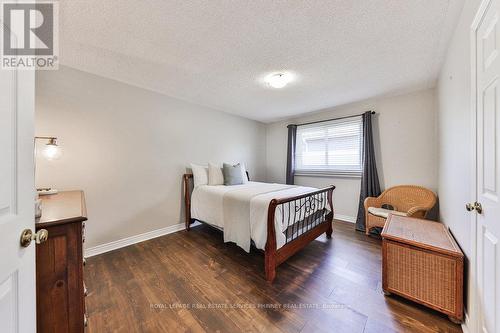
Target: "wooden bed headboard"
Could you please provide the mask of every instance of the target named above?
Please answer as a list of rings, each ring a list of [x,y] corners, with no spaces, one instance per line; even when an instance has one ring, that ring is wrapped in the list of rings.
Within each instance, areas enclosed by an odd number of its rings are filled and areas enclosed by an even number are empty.
[[[188,180],[193,178],[193,174],[191,173],[187,173],[183,175],[183,179],[187,181],[188,181]],[[250,182],[250,179],[248,171],[246,171],[247,178]]]
[[[183,174],[183,181],[185,208],[185,222],[186,230],[190,230],[190,224],[193,223],[190,212],[191,200],[190,180],[194,178],[192,173],[185,173],[187,174]],[[246,170],[247,179],[250,180],[249,174]]]

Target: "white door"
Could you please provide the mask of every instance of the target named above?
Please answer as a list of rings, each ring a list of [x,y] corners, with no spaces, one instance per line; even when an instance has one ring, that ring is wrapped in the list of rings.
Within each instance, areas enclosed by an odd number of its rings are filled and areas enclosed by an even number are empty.
[[[28,247],[24,248],[20,246],[20,237],[23,230],[28,229],[34,230],[34,184],[33,151],[34,129],[34,72],[22,70],[18,71],[0,69],[0,332],[35,332],[36,328],[35,273],[35,251],[34,242]]]
[[[476,184],[477,202],[482,206],[482,210],[476,204],[476,248],[475,252],[476,270],[476,287],[477,327],[481,333],[500,333],[500,186],[500,28],[499,24],[500,14],[500,0],[484,1],[477,18],[476,43],[476,127],[476,152],[477,158],[476,171],[477,175]]]

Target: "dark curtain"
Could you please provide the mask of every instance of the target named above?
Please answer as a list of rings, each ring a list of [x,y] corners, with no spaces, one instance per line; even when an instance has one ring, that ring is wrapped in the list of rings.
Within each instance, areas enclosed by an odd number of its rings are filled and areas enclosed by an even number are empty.
[[[372,112],[368,111],[362,115],[363,121],[363,166],[358,213],[356,224],[356,230],[361,231],[365,231],[365,219],[364,200],[368,197],[375,197],[380,196],[381,192],[377,170],[374,149],[372,123]]]
[[[294,184],[295,164],[295,159],[296,139],[297,125],[288,125],[288,136],[287,153],[287,157],[286,180],[286,184],[292,185]]]

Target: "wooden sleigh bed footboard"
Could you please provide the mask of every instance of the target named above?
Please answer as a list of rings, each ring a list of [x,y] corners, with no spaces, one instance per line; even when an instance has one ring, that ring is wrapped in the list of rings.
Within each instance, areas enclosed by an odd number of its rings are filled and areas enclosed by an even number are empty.
[[[269,204],[267,222],[267,240],[264,253],[265,255],[265,272],[266,278],[269,282],[273,282],[276,276],[276,268],[287,259],[303,248],[323,233],[326,233],[326,238],[331,238],[333,230],[332,224],[334,214],[333,210],[332,197],[335,186],[331,186],[301,195],[280,199],[272,199]],[[190,225],[195,221],[191,218],[191,201],[190,180],[193,174],[184,174],[183,179],[184,184],[185,216],[186,230],[190,231]],[[277,224],[282,227],[282,231],[278,231],[284,235],[285,241],[279,249],[276,237],[277,233],[276,228]]]
[[[276,268],[287,259],[293,255],[319,236],[325,231],[327,238],[331,238],[333,230],[332,224],[333,220],[333,213],[332,196],[335,186],[332,186],[302,195],[281,199],[275,199],[271,200],[268,210],[267,229],[267,240],[265,250],[265,270],[266,278],[270,283],[276,278]],[[280,211],[278,218],[282,219],[277,222],[281,225],[286,226],[285,233],[286,241],[284,245],[278,249],[276,238],[276,211]]]

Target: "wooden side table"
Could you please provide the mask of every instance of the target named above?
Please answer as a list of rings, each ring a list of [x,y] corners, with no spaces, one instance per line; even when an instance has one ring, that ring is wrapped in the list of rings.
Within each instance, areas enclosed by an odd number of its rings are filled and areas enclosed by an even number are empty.
[[[463,319],[463,275],[464,255],[447,229],[442,223],[426,220],[393,215],[389,215],[381,235],[383,239],[382,251],[383,259],[383,288],[385,295],[393,293],[424,305],[448,315],[453,322],[460,323]]]

